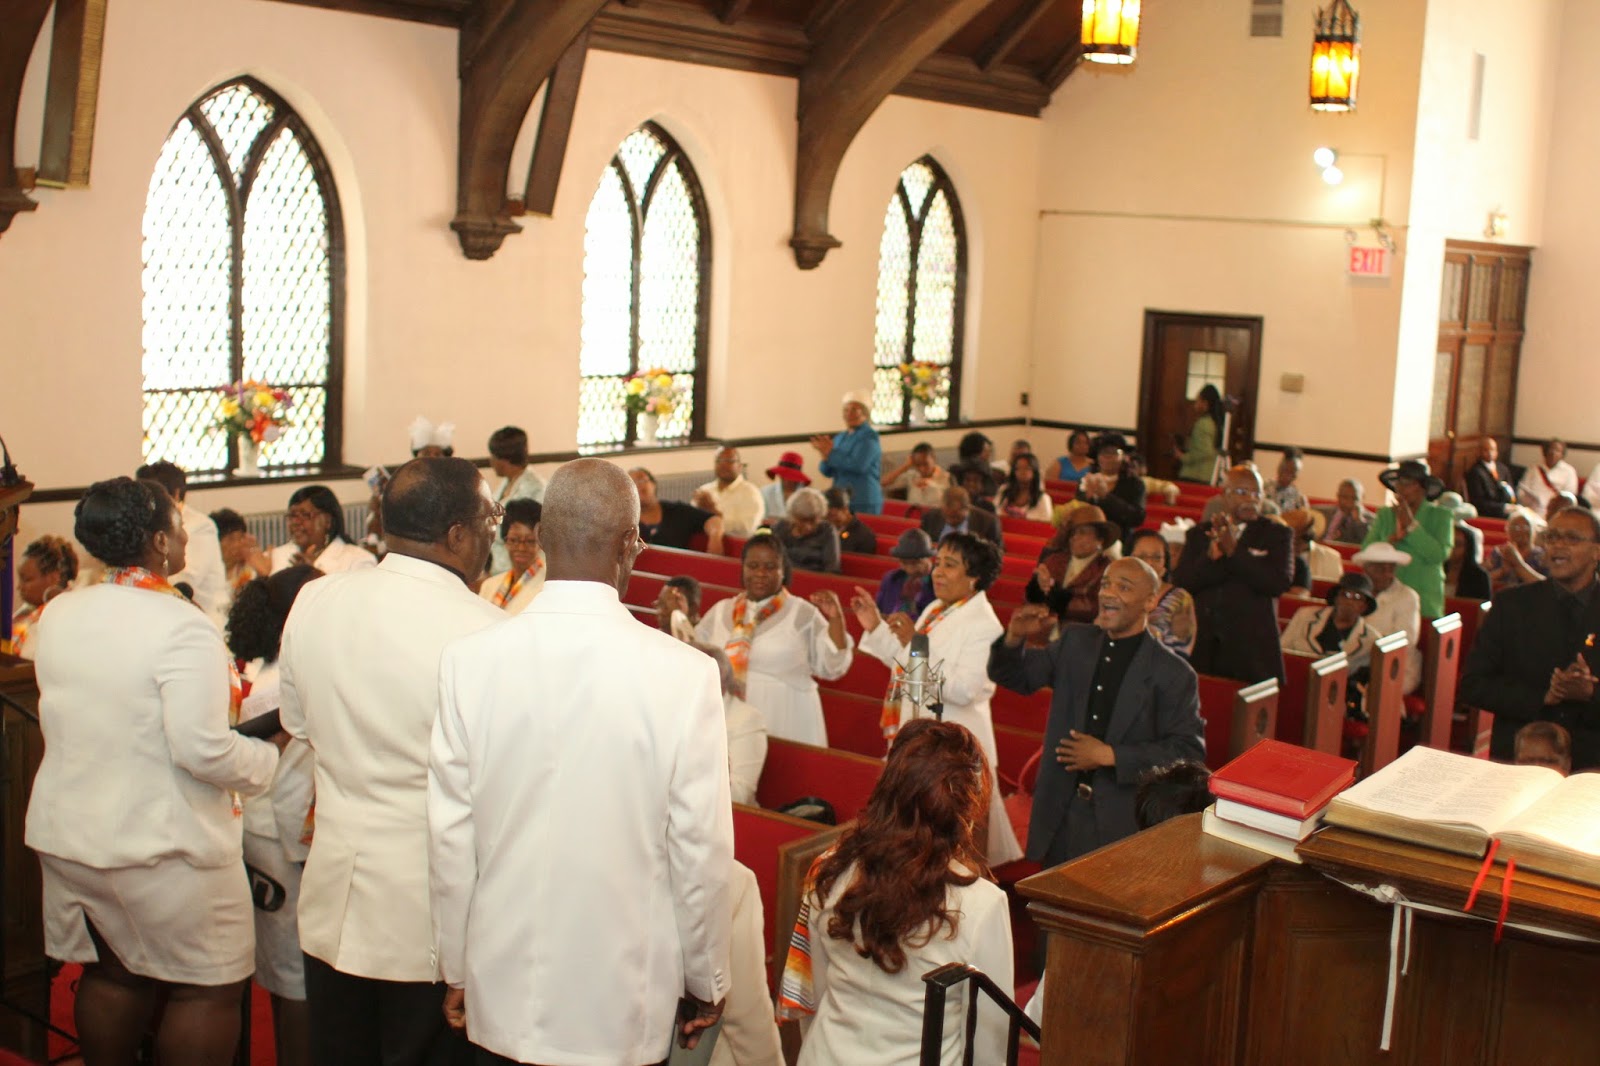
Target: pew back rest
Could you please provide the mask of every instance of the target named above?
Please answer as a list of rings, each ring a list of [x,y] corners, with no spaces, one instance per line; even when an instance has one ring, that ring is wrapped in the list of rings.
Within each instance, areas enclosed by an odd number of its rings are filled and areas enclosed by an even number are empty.
[[[864,807],[883,770],[883,760],[832,748],[825,748],[774,737],[769,739],[768,752],[757,790],[757,799],[763,807],[777,808],[807,796],[819,797],[831,804],[840,823],[854,820]]]
[[[835,844],[845,827],[830,827],[755,807],[735,804],[733,808],[735,858],[754,872],[762,902],[765,958],[768,962],[769,991],[775,991],[780,981],[789,935],[797,915],[805,878],[816,858]]]

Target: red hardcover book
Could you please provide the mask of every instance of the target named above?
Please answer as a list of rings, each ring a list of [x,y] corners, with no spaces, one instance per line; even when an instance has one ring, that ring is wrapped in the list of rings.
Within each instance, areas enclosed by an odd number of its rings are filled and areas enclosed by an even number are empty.
[[[1213,795],[1297,819],[1305,819],[1328,803],[1331,798],[1353,782],[1358,767],[1355,761],[1271,739],[1264,739],[1211,775],[1209,787]]]

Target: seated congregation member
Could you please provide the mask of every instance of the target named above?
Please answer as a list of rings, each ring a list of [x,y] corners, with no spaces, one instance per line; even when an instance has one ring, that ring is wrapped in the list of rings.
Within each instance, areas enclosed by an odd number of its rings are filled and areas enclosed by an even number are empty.
[[[1561,726],[1549,721],[1534,721],[1522,726],[1516,733],[1514,741],[1514,764],[1521,766],[1540,766],[1555,770],[1565,776],[1569,776],[1572,770],[1571,755],[1571,735]]]
[[[540,545],[539,526],[542,515],[542,505],[534,499],[514,498],[504,505],[505,514],[500,526],[500,541],[506,546],[511,564],[502,574],[485,578],[479,590],[480,596],[509,615],[520,614],[542,590],[545,582],[545,553]]]
[[[1434,502],[1443,492],[1443,482],[1431,474],[1425,460],[1406,460],[1380,474],[1380,480],[1395,496],[1395,504],[1380,509],[1364,542],[1364,547],[1386,541],[1410,558],[1399,570],[1398,579],[1418,592],[1423,616],[1436,619],[1443,614],[1444,565],[1453,544],[1455,516]]]
[[[32,629],[41,617],[45,607],[52,599],[71,588],[79,569],[77,554],[71,543],[60,537],[47,535],[32,541],[24,551],[16,573],[16,590],[21,601],[12,617],[12,646],[16,655],[25,659],[32,659]]]
[[[1321,538],[1324,542],[1360,545],[1364,542],[1375,514],[1363,505],[1364,486],[1358,479],[1348,478],[1341,481],[1337,490],[1336,505],[1330,513],[1326,512],[1327,524]]]
[[[1592,510],[1600,509],[1600,463],[1597,463],[1590,473],[1583,485],[1580,495],[1584,505]]]
[[[1545,510],[1544,517],[1547,522],[1557,514],[1564,510],[1579,506],[1578,497],[1572,492],[1561,492],[1551,498]]]
[[[1054,460],[1045,474],[1046,478],[1076,484],[1093,466],[1093,458],[1091,453],[1092,436],[1084,429],[1074,429],[1067,438],[1067,453]]]
[[[1466,498],[1483,517],[1507,518],[1507,509],[1516,502],[1512,471],[1508,465],[1500,461],[1497,439],[1491,436],[1486,436],[1481,439],[1478,459],[1465,475]]]
[[[455,424],[447,422],[435,424],[426,417],[419,414],[408,427],[408,434],[412,458],[440,458],[453,456],[453,439]]]
[[[1185,759],[1151,769],[1141,775],[1135,799],[1135,816],[1138,828],[1142,831],[1184,814],[1201,813],[1211,805],[1213,798],[1209,791],[1210,770],[1200,761]]]
[[[1558,439],[1552,439],[1542,446],[1542,462],[1529,465],[1517,487],[1517,502],[1541,515],[1545,514],[1551,499],[1562,492],[1578,493],[1579,487],[1577,471],[1565,460],[1566,444]]]
[[[734,676],[732,664],[723,648],[691,640],[695,647],[712,658],[718,665],[726,728],[731,802],[756,806],[756,793],[768,750],[768,741],[765,725],[760,712],[743,699],[743,688]]]
[[[1549,579],[1500,592],[1482,624],[1465,662],[1459,690],[1462,702],[1494,713],[1490,757],[1504,762],[1513,758],[1516,732],[1530,722],[1554,722],[1571,735],[1571,766],[1582,769],[1600,766],[1600,700],[1595,675],[1600,672],[1600,650],[1592,646],[1598,626],[1596,568],[1600,561],[1600,517],[1580,507],[1560,513],[1551,523],[1547,535]]]
[[[1226,409],[1222,396],[1215,385],[1207,384],[1200,389],[1193,402],[1193,421],[1187,438],[1176,442],[1173,452],[1179,462],[1178,479],[1211,485],[1215,474],[1216,458],[1222,446],[1221,436]]]
[[[290,541],[273,549],[268,555],[272,574],[296,565],[312,565],[326,574],[373,568],[378,562],[371,553],[349,541],[346,536],[342,508],[333,492],[324,485],[310,485],[298,489],[291,495],[286,517]]]
[[[685,642],[696,643],[696,628],[701,618],[702,590],[700,582],[692,576],[677,575],[667,579],[658,595],[656,605],[658,628]]]
[[[1022,853],[1005,812],[996,777],[996,751],[990,702],[996,687],[987,674],[988,647],[1004,632],[985,591],[1000,574],[1002,558],[994,544],[971,534],[951,534],[940,543],[932,574],[936,600],[915,619],[901,613],[883,617],[863,588],[856,588],[851,604],[863,631],[860,648],[889,667],[895,682],[902,680],[907,649],[915,632],[927,635],[930,667],[942,671],[943,720],[968,728],[984,752],[991,784],[986,859],[992,867],[1020,858]],[[898,702],[885,704],[881,725],[889,738],[912,720],[931,715],[930,707],[914,704],[909,693],[902,693]]]
[[[545,487],[543,482],[531,468],[527,434],[523,429],[507,425],[491,434],[488,443],[491,470],[500,480],[493,493],[494,502],[502,507],[511,499],[524,498],[542,502]],[[488,574],[503,573],[510,565],[509,555],[503,541],[497,534],[492,553]]]
[[[1108,432],[1095,441],[1096,470],[1080,479],[1077,500],[1100,507],[1109,519],[1125,531],[1143,526],[1146,516],[1146,490],[1143,481],[1123,466],[1128,444],[1121,434]]]
[[[1399,579],[1398,574],[1409,561],[1409,556],[1386,541],[1378,541],[1356,554],[1352,561],[1362,566],[1365,574],[1369,578],[1377,603],[1377,610],[1367,617],[1368,624],[1381,636],[1404,631],[1409,642],[1404,691],[1411,694],[1420,685],[1423,665],[1420,643],[1421,621],[1423,614],[1418,593]]]
[[[930,579],[935,552],[932,540],[923,529],[910,529],[903,532],[889,555],[899,561],[899,567],[885,574],[876,591],[874,601],[880,614],[886,616],[899,613],[916,618],[934,601],[935,593]]]
[[[684,549],[689,548],[691,539],[697,534],[704,533],[707,539],[707,552],[720,555],[723,551],[723,525],[720,516],[685,503],[659,499],[656,479],[651,472],[640,466],[628,471],[640,498],[640,538],[647,544]]]
[[[1241,464],[1230,469],[1221,494],[1222,508],[1212,522],[1195,526],[1189,531],[1172,580],[1192,593],[1197,611],[1198,633],[1190,659],[1196,671],[1249,684],[1269,678],[1284,679],[1275,601],[1290,587],[1293,570],[1293,536],[1290,530],[1261,514],[1262,492],[1260,477],[1253,467]]]
[[[250,892],[242,861],[241,826],[233,795],[254,796],[267,788],[277,767],[279,744],[251,739],[229,728],[233,697],[223,638],[204,613],[175,590],[167,578],[185,567],[186,534],[176,504],[159,484],[124,477],[91,485],[76,506],[74,538],[108,569],[105,582],[54,598],[34,634],[44,752],[28,802],[25,841],[38,856],[42,878],[44,949],[50,959],[84,966],[73,1009],[85,1062],[131,1064],[164,998],[154,1042],[164,1061],[220,1066],[232,1063],[240,1031],[242,997],[255,964]]]
[[[1305,606],[1298,609],[1289,621],[1282,634],[1281,643],[1284,651],[1309,655],[1318,658],[1341,651],[1345,653],[1353,671],[1369,665],[1372,648],[1380,634],[1368,624],[1367,618],[1377,610],[1378,604],[1369,578],[1363,573],[1343,573],[1337,585],[1327,593],[1327,607]]]
[[[1295,568],[1290,591],[1298,590],[1308,596],[1315,581],[1338,581],[1343,572],[1343,560],[1337,551],[1319,542],[1324,529],[1325,520],[1321,513],[1307,507],[1282,513],[1281,519],[1291,530],[1294,536]]]
[[[771,524],[771,533],[784,547],[791,565],[799,569],[832,573],[840,572],[840,539],[838,531],[827,519],[828,503],[824,494],[815,489],[807,488],[796,492],[788,501],[786,516]]]
[[[159,482],[177,506],[189,541],[184,572],[170,575],[172,585],[186,584],[192,591],[192,599],[213,621],[219,630],[223,627],[231,600],[216,527],[208,515],[198,509],[187,506],[187,479],[185,471],[171,462],[160,461],[139,467],[135,477]]]
[[[725,445],[718,450],[714,458],[714,478],[698,487],[692,502],[704,510],[713,511],[722,517],[725,535],[749,537],[760,524],[766,512],[761,490],[745,478],[741,456],[737,448]]]
[[[1492,597],[1492,585],[1488,572],[1481,564],[1481,531],[1463,521],[1456,524],[1454,542],[1445,567],[1445,597],[1467,598],[1482,601]]]
[[[817,435],[811,439],[812,446],[821,454],[820,473],[833,479],[834,485],[850,490],[857,511],[864,514],[877,514],[882,512],[882,451],[878,433],[870,423],[870,393],[856,391],[846,394],[842,401],[842,413],[845,429],[831,436]]]
[[[953,468],[954,484],[962,488],[967,492],[973,507],[992,515],[997,514],[995,499],[998,493],[1000,483],[992,467],[986,464],[973,464],[969,463]]]
[[[1196,672],[1147,632],[1147,617],[1156,600],[1160,579],[1144,562],[1129,558],[1112,563],[1103,582],[1096,625],[1069,625],[1045,648],[1029,646],[1048,635],[1052,620],[1043,605],[1025,604],[1014,611],[1004,635],[991,646],[988,668],[992,680],[1025,696],[1051,685],[1053,689],[1041,763],[1029,825],[1028,858],[1050,867],[1136,832],[1135,805],[1138,781],[1147,770],[1181,759],[1205,761]]]
[[[1147,501],[1152,498],[1159,498],[1169,506],[1177,504],[1181,494],[1179,486],[1174,482],[1159,478],[1150,475],[1147,463],[1143,455],[1137,452],[1130,452],[1125,460],[1131,474],[1139,478],[1146,488]]]
[[[1112,559],[1108,550],[1120,541],[1121,533],[1097,506],[1088,505],[1072,511],[1042,551],[1038,565],[1025,590],[1027,602],[1044,604],[1062,622],[1092,622],[1099,612],[1098,602],[1101,580]]]
[[[762,713],[769,736],[826,747],[827,737],[816,679],[835,680],[849,671],[854,645],[846,630],[843,609],[836,595],[828,591],[816,593],[810,602],[786,590],[791,567],[783,544],[772,534],[758,534],[747,541],[742,553],[742,593],[713,605],[695,629],[701,642],[724,647],[751,704]]]
[[[284,748],[269,790],[244,802],[244,862],[255,873],[270,879],[266,894],[273,908],[255,907],[255,979],[271,996],[273,1029],[279,1066],[302,1066],[309,1063],[309,1025],[303,963],[298,934],[298,906],[303,865],[308,853],[312,826],[313,774],[311,750],[303,741],[291,740]],[[241,720],[278,710],[281,704],[278,659],[283,626],[302,587],[324,575],[313,567],[302,564],[256,580],[241,589],[231,609],[227,627],[228,649],[244,666],[240,674],[248,689],[241,707]]]
[[[951,533],[973,533],[993,542],[1003,550],[1003,535],[999,520],[990,512],[975,508],[972,504],[970,495],[965,488],[954,486],[946,490],[940,509],[927,512],[919,524],[935,544]]]
[[[217,528],[227,583],[232,598],[236,598],[240,590],[258,577],[264,577],[272,573],[271,561],[249,529],[243,516],[231,509],[224,508],[213,512],[209,516]]]
[[[1303,454],[1298,447],[1290,447],[1282,454],[1276,470],[1275,481],[1267,490],[1267,495],[1276,505],[1280,513],[1286,513],[1308,507],[1308,502],[1296,483],[1303,466]]]
[[[1033,455],[1033,449],[1030,441],[1024,438],[1016,438],[1011,445],[1007,459],[1007,468],[1021,455]]]
[[[1537,541],[1543,536],[1545,525],[1543,518],[1518,505],[1513,505],[1508,511],[1506,523],[1507,540],[1490,552],[1487,566],[1494,592],[1498,594],[1502,589],[1544,580],[1548,572],[1545,560],[1545,550]]]
[[[440,712],[440,658],[447,643],[503,621],[505,615],[471,591],[484,573],[502,515],[487,483],[471,461],[456,457],[411,460],[394,472],[381,501],[388,553],[377,567],[340,574],[304,586],[284,630],[279,661],[281,714],[285,729],[312,748],[316,799],[315,831],[302,876],[299,917],[314,1063],[445,1062],[467,1050],[446,1028],[429,893],[428,761],[431,732]]]
[[[765,471],[770,482],[761,489],[765,516],[769,519],[780,517],[786,512],[787,499],[799,488],[808,487],[812,479],[803,471],[803,458],[799,452],[788,451],[781,454],[777,463]]]
[[[992,478],[1006,474],[1007,466],[995,462],[993,441],[980,431],[971,431],[963,435],[958,443],[956,463],[949,468],[952,476],[959,484],[959,475],[964,468],[975,467],[985,470]]]
[[[723,1012],[721,1034],[711,1054],[710,1066],[786,1066],[769,987],[768,968],[764,940],[764,917],[758,881],[752,870],[734,860],[727,889],[731,901],[730,960],[726,1006]]]
[[[1130,542],[1130,556],[1149,565],[1161,581],[1156,602],[1147,619],[1147,630],[1169,650],[1186,659],[1192,650],[1196,636],[1197,625],[1193,598],[1188,591],[1170,582],[1167,541],[1160,532],[1144,529],[1134,534]]]
[[[933,445],[922,441],[914,447],[905,461],[883,476],[882,483],[887,492],[906,501],[910,506],[925,509],[936,508],[941,504],[944,491],[951,484],[949,473],[939,465]]]
[[[1013,458],[1007,479],[1000,489],[997,501],[997,513],[1008,517],[1041,521],[1049,521],[1053,512],[1053,500],[1044,490],[1036,458],[1030,453],[1023,453]]]
[[[874,556],[877,552],[877,535],[851,509],[851,498],[848,490],[835,487],[824,492],[827,509],[826,514],[827,522],[837,531],[840,551]]]
[[[925,998],[924,974],[947,963],[962,963],[980,970],[1008,997],[1013,989],[1013,951],[1008,904],[1004,892],[988,878],[975,827],[981,825],[994,785],[982,747],[968,730],[953,723],[921,718],[906,725],[891,744],[882,774],[859,818],[812,868],[795,928],[779,999],[780,1017],[812,1017],[798,1060],[800,1066],[894,1066],[919,1062]],[[991,1004],[981,1005],[975,1022],[972,1062],[1005,1062],[1006,1016]],[[947,1004],[940,1063],[960,1063],[968,1024],[968,999],[961,995]]]

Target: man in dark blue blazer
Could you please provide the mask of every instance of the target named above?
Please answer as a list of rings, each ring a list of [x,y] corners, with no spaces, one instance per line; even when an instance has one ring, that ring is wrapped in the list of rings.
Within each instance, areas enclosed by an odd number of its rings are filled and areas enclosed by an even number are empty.
[[[1050,685],[1054,687],[1029,827],[1027,857],[1051,867],[1136,832],[1135,797],[1141,775],[1153,768],[1186,759],[1204,761],[1204,747],[1196,675],[1189,665],[1146,632],[1147,616],[1156,603],[1160,582],[1154,571],[1140,560],[1126,558],[1112,562],[1102,581],[1095,625],[1068,625],[1048,648],[1028,648],[1028,642],[1047,633],[1054,618],[1042,603],[1017,607],[1006,632],[991,648],[987,672],[994,682],[1026,695]]]

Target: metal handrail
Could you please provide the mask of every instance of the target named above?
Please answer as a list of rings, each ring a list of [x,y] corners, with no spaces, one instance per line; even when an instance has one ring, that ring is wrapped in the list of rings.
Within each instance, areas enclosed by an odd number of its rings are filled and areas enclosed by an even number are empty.
[[[941,1066],[943,1051],[946,1000],[952,988],[965,983],[969,984],[965,1024],[963,1066],[973,1066],[977,1012],[980,990],[1007,1014],[1008,1022],[1006,1066],[1017,1066],[1021,1033],[1025,1032],[1036,1041],[1040,1039],[1040,1027],[1004,992],[984,973],[966,964],[951,962],[922,976],[926,986],[920,1066]]]

